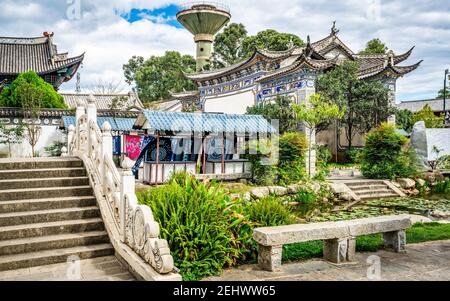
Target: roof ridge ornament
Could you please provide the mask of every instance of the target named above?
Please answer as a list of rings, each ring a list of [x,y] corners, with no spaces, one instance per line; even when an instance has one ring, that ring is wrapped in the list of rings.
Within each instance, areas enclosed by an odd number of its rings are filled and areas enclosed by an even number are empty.
[[[339,29],[337,29],[336,25],[336,21],[337,20],[333,21],[333,25],[331,29],[331,34],[335,36],[336,35],[339,33]]]

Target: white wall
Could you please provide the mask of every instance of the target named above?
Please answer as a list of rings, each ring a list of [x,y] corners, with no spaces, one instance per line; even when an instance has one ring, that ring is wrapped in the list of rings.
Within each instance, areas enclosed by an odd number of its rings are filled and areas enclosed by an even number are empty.
[[[44,148],[58,141],[66,141],[66,134],[59,130],[57,126],[42,126],[42,132],[37,144],[35,150],[39,152],[40,156],[43,157],[48,156],[45,152]],[[30,144],[24,139],[22,143],[18,145],[12,145],[12,157],[31,157],[32,150]],[[6,157],[8,153],[8,145],[0,145],[0,157]]]
[[[247,107],[251,107],[255,105],[255,97],[253,91],[249,90],[238,94],[228,94],[217,97],[206,99],[205,104],[204,111],[208,113],[214,113],[237,114],[246,114]]]

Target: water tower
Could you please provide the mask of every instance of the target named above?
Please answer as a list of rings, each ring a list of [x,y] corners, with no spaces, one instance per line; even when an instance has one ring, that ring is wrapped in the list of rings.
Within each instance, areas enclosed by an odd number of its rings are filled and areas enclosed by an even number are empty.
[[[204,66],[208,64],[212,53],[212,44],[214,40],[214,35],[224,26],[228,23],[231,18],[230,10],[226,5],[218,3],[202,1],[200,2],[194,2],[187,4],[181,5],[180,11],[177,14],[177,20],[188,30],[194,35],[194,40],[197,45],[197,53],[196,57],[197,65],[197,71],[203,71]]]

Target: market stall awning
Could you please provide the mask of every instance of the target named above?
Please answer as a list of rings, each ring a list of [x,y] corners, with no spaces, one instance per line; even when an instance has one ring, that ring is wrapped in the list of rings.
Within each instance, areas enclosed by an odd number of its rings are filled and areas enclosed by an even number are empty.
[[[157,111],[145,110],[139,114],[134,126],[135,129],[140,129],[152,131],[192,132],[225,133],[237,133],[260,134],[276,133],[276,129],[262,116],[258,115],[243,115],[221,114],[198,113],[163,112]]]

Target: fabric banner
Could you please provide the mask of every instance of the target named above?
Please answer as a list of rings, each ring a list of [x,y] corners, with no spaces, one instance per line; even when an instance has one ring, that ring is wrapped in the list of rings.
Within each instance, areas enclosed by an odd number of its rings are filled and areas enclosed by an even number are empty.
[[[113,141],[112,139],[113,145],[113,155],[121,155],[121,136],[113,136]]]
[[[140,154],[141,144],[141,137],[139,136],[134,136],[126,135],[125,138],[125,147],[126,155],[132,160],[136,160]]]

